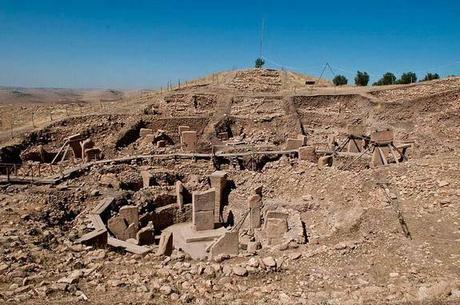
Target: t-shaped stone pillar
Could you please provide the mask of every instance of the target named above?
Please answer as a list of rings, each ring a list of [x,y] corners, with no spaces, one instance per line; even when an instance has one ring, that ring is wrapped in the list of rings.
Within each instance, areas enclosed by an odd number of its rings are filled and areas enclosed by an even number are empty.
[[[215,195],[214,222],[218,223],[223,221],[222,211],[226,193],[225,190],[227,182],[227,173],[223,171],[215,171],[210,177],[211,187],[215,189],[216,194]]]

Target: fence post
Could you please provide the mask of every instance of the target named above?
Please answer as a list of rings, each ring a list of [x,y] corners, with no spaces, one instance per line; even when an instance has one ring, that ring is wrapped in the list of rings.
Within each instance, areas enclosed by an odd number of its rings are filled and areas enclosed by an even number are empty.
[[[14,130],[13,132],[14,120],[12,115],[11,118],[10,126],[11,132],[11,137],[14,138]]]
[[[34,115],[34,111],[32,111],[32,122],[33,128],[37,127],[35,126]]]

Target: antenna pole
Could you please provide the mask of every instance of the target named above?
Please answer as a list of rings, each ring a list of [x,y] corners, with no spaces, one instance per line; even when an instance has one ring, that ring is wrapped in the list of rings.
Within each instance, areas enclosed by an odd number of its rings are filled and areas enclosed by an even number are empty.
[[[259,58],[262,58],[263,56],[263,45],[264,33],[265,21],[263,17],[262,19],[261,30],[260,39],[260,43]]]

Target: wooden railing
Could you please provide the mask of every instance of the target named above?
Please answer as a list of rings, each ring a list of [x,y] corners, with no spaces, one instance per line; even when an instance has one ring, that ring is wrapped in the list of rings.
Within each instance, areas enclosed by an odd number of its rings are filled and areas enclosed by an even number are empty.
[[[0,175],[6,177],[7,181],[21,179],[31,180],[44,178],[56,175],[63,175],[64,169],[60,164],[55,165],[51,164],[30,162],[29,162],[19,164],[15,163],[0,163]]]

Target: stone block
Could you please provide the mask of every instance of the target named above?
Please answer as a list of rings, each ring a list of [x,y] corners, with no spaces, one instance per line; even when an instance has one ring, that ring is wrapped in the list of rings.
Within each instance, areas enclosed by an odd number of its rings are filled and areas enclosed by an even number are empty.
[[[128,226],[124,218],[119,216],[111,217],[108,221],[107,226],[110,232],[118,239],[125,240],[125,232]]]
[[[147,226],[139,230],[136,235],[136,238],[139,245],[147,245],[154,244],[155,242],[155,236],[154,227],[152,223],[150,222]]]
[[[198,137],[196,131],[183,131],[181,135],[181,144],[183,151],[188,152],[195,152],[197,148]]]
[[[370,141],[378,145],[387,145],[393,143],[394,139],[394,134],[393,130],[385,130],[381,131],[376,131],[370,134]]]
[[[89,148],[84,150],[84,156],[85,162],[88,162],[100,160],[102,159],[102,154],[101,149],[97,147],[92,147],[94,148]]]
[[[152,129],[145,128],[141,128],[139,132],[139,135],[141,138],[147,135],[152,134],[154,133]]]
[[[316,150],[314,146],[302,146],[304,147],[300,147],[298,152],[299,158],[299,160],[312,162],[315,163],[318,161],[318,158],[316,154]]]
[[[289,138],[286,141],[286,150],[294,150],[299,148],[303,146],[303,142],[305,142],[301,139],[297,139]]]
[[[366,135],[366,129],[364,126],[360,125],[348,125],[347,128],[347,135],[350,137],[362,137]]]
[[[193,192],[192,195],[192,209],[193,213],[200,211],[214,211],[216,194],[215,189],[212,188],[208,190],[203,192]]]
[[[85,245],[93,246],[102,247],[106,246],[108,238],[108,233],[106,229],[101,229],[103,230],[94,230],[91,232],[84,235],[75,242],[80,243],[81,243]]]
[[[138,228],[135,223],[131,223],[127,228],[125,231],[125,235],[123,240],[131,239],[135,239],[136,240],[138,229]]]
[[[326,167],[331,167],[333,163],[333,157],[331,156],[323,156],[318,159],[318,169],[322,169]]]
[[[166,146],[166,141],[164,140],[159,140],[158,142],[157,140],[157,144],[156,142],[158,148],[162,148]]]
[[[117,190],[120,189],[121,184],[120,180],[116,177],[116,175],[112,173],[107,173],[109,174],[105,174],[100,177],[99,183],[101,186],[110,187]]]
[[[305,135],[299,134],[297,137],[297,139],[302,141],[302,146],[306,146],[307,144],[307,136]]]
[[[268,218],[266,219],[265,228],[265,233],[267,238],[269,242],[269,244],[275,244],[281,242],[285,233],[289,230],[288,229],[287,219],[275,218]]]
[[[233,232],[226,232],[211,246],[210,250],[210,254],[211,258],[215,258],[219,255],[238,255],[239,251],[239,231]]]
[[[171,232],[165,232],[167,231],[163,232],[162,233],[160,237],[159,246],[157,251],[157,255],[164,255],[169,256],[172,254],[173,248],[173,233]]]
[[[225,141],[229,140],[229,137],[228,132],[220,132],[219,134],[218,132],[218,137],[221,141]]]
[[[192,215],[192,221],[194,229],[197,231],[209,230],[214,229],[214,210],[210,210],[212,211],[202,211],[194,212]]]
[[[126,221],[128,225],[134,224],[136,229],[137,230],[139,226],[139,214],[137,206],[124,206],[120,208],[119,212],[119,216],[124,218]]]

